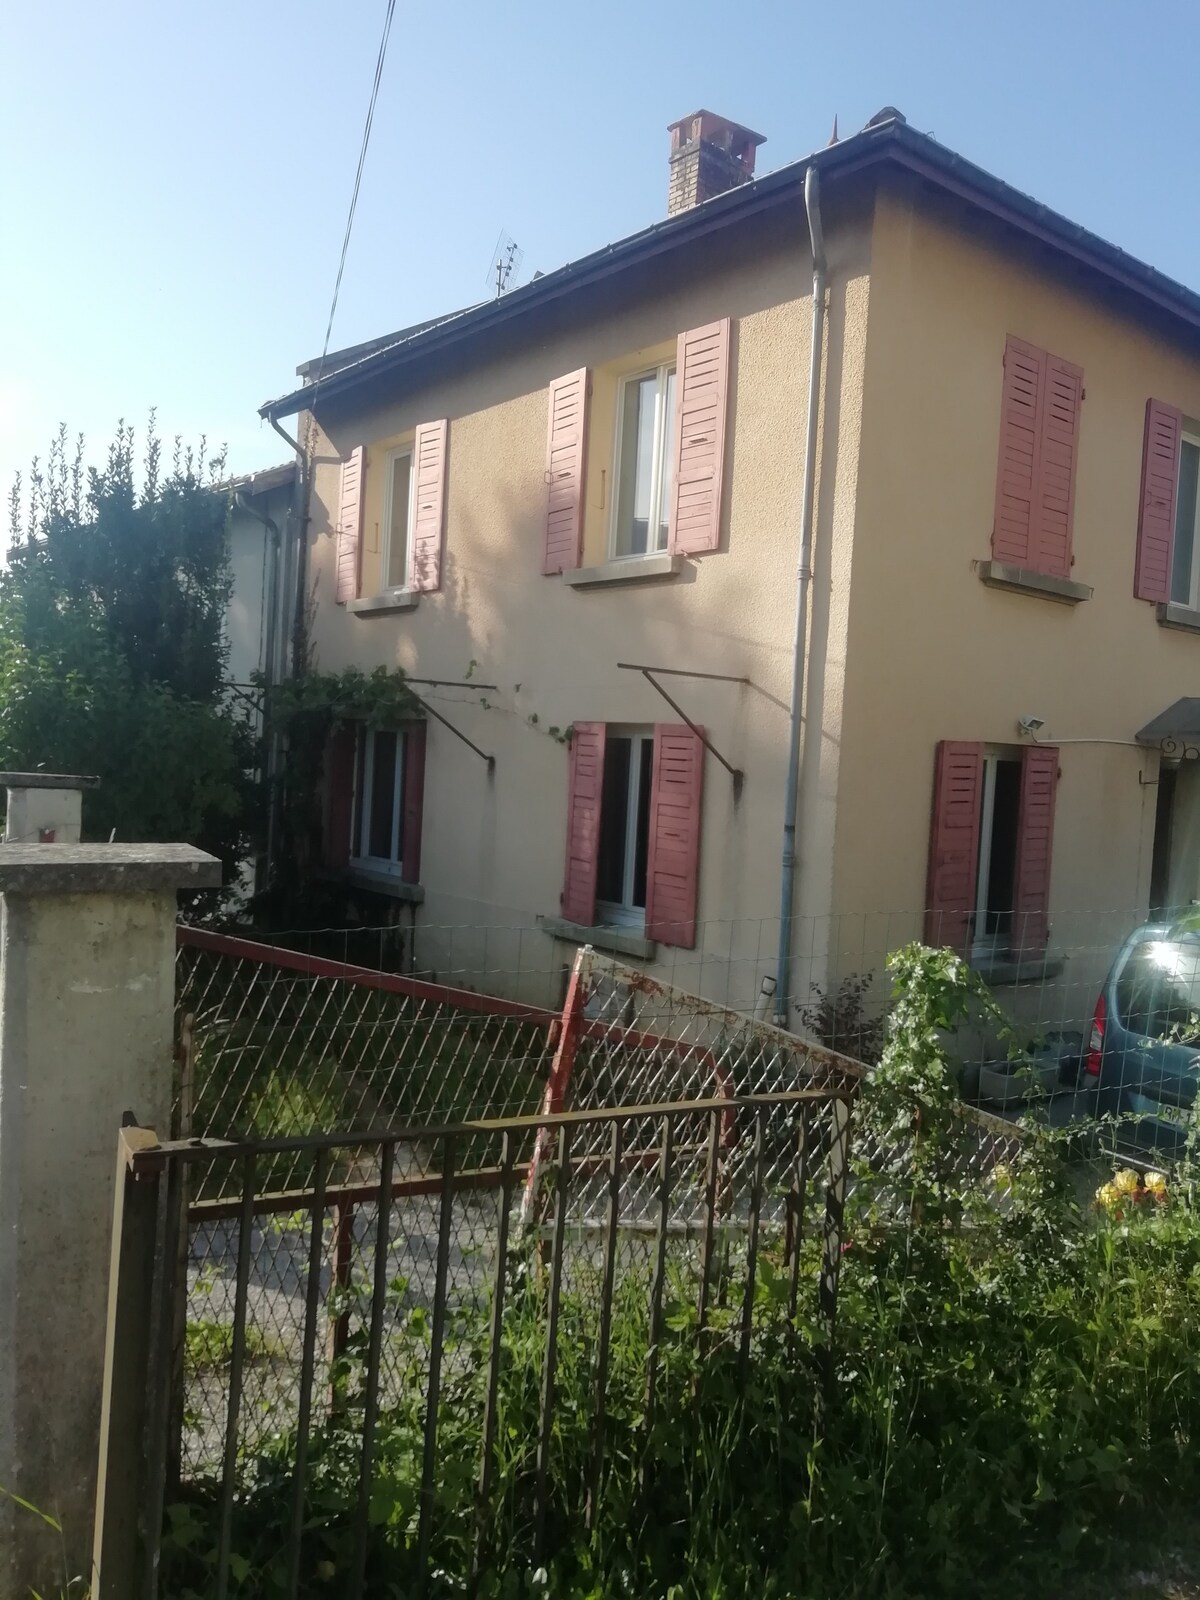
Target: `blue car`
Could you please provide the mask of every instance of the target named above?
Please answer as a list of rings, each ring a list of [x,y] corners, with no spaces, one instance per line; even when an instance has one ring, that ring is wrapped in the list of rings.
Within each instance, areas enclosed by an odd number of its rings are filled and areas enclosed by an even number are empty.
[[[1083,1086],[1094,1090],[1097,1115],[1120,1117],[1115,1142],[1122,1150],[1167,1159],[1181,1156],[1189,1133],[1200,1074],[1200,919],[1193,915],[1176,922],[1140,926],[1123,944],[1097,1001],[1084,1061]]]

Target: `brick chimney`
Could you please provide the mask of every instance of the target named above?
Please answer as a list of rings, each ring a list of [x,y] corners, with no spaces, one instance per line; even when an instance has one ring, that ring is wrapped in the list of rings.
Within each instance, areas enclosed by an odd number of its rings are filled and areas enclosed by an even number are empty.
[[[756,148],[765,141],[765,136],[701,109],[669,126],[670,137],[668,215],[689,209],[748,181],[753,177]]]

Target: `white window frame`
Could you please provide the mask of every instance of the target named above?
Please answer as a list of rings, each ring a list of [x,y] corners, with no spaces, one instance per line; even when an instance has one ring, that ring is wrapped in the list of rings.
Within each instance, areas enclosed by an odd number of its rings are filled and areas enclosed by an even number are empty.
[[[663,553],[669,546],[669,508],[661,504],[665,479],[664,438],[668,423],[666,400],[667,381],[669,376],[677,373],[677,362],[668,361],[625,375],[620,379],[616,400],[614,458],[608,547],[610,560],[638,559],[642,553],[619,551],[620,492],[626,392],[629,384],[639,384],[653,375],[657,380],[656,388],[649,528],[667,527],[666,541],[661,545],[648,546],[646,555]]]
[[[654,730],[643,725],[607,725],[606,730],[606,753],[608,741],[617,738],[627,738],[633,741],[626,798],[623,898],[620,903],[596,899],[596,915],[598,925],[643,929],[645,922],[645,907],[633,906],[632,901],[636,870],[638,793],[645,745],[649,745],[653,761]]]
[[[380,592],[385,593],[403,592],[409,588],[412,565],[412,541],[415,506],[415,444],[409,444],[389,451],[385,458],[385,474],[383,519],[380,542]],[[390,584],[387,580],[391,565],[393,530],[392,505],[396,462],[407,457],[409,464],[409,493],[407,522],[404,534],[404,580],[400,585]]]
[[[1186,600],[1174,601],[1174,567],[1177,530],[1172,527],[1172,564],[1168,582],[1168,595],[1173,603],[1185,605],[1191,609],[1200,609],[1200,493],[1198,493],[1196,509],[1191,536],[1191,564],[1189,593]],[[1185,426],[1181,433],[1181,446],[1185,443],[1200,451],[1200,431]],[[1176,490],[1177,496],[1179,491],[1179,477],[1182,471],[1182,452],[1181,448],[1179,472],[1177,476]]]
[[[355,755],[355,788],[351,816],[351,866],[403,878],[403,817],[407,759],[407,735],[400,729],[374,729],[361,723],[358,730]],[[394,733],[396,740],[396,762],[392,806],[392,839],[394,858],[376,857],[368,853],[354,855],[355,836],[367,853],[370,849],[375,741],[377,733]],[[357,790],[361,770],[362,791]]]

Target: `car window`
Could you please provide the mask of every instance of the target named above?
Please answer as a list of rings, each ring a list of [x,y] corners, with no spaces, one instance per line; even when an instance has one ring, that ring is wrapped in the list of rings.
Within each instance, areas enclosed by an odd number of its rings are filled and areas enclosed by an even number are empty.
[[[1200,944],[1167,940],[1151,940],[1136,945],[1119,975],[1117,983],[1117,1010],[1122,1022],[1130,1031],[1153,1037],[1200,1044]]]

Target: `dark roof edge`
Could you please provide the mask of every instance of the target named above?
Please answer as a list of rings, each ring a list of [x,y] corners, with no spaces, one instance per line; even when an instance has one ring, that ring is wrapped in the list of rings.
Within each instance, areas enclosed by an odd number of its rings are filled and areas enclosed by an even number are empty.
[[[808,169],[815,166],[832,176],[888,165],[910,173],[1051,248],[1195,331],[1200,333],[1200,295],[1078,225],[897,119],[867,128],[849,138],[674,217],[665,219],[497,299],[433,322],[425,330],[384,346],[321,380],[265,404],[258,413],[266,419],[280,418],[310,408],[318,394],[324,401],[348,393],[360,383],[489,329],[515,320],[570,293],[794,197],[799,201]]]

